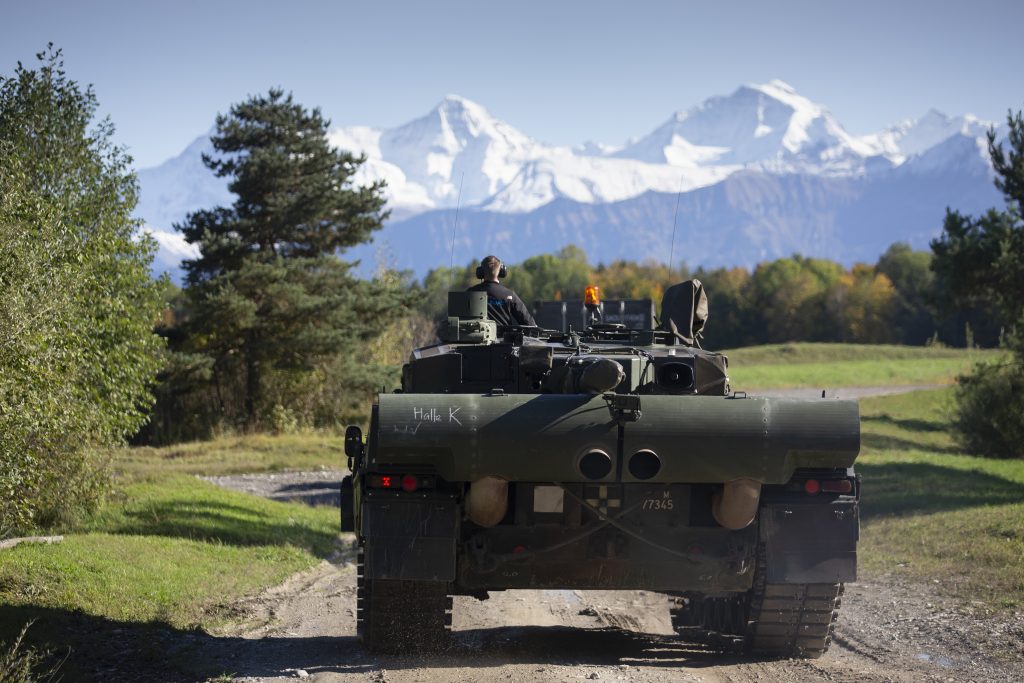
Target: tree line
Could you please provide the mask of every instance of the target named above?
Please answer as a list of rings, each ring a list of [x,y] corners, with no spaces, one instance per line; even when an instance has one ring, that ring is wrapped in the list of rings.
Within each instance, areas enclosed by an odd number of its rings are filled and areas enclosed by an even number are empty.
[[[848,268],[834,261],[797,255],[759,264],[754,268],[677,268],[671,271],[666,264],[620,260],[607,264],[590,265],[584,251],[572,245],[554,254],[538,255],[510,265],[510,276],[504,283],[516,290],[528,305],[538,300],[581,299],[586,285],[598,285],[604,298],[652,299],[659,306],[666,286],[693,277],[703,281],[709,297],[710,316],[704,339],[709,348],[724,349],[761,344],[802,341],[923,345],[933,342],[953,346],[997,346],[1005,331],[999,317],[991,314],[990,307],[976,300],[960,308],[953,308],[950,288],[960,283],[936,278],[932,251],[916,251],[903,242],[892,245],[875,264],[856,264]],[[474,282],[475,261],[453,270],[446,268],[433,269],[414,287],[416,310],[430,320],[443,318],[448,286],[464,287]]]

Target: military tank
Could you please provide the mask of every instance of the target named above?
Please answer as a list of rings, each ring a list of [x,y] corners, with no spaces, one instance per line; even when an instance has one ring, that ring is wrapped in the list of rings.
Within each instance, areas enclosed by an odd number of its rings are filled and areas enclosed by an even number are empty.
[[[510,589],[611,589],[659,591],[671,596],[673,624],[683,636],[724,636],[754,655],[818,657],[828,650],[845,583],[855,580],[860,484],[853,468],[861,440],[857,402],[829,399],[801,400],[756,396],[731,390],[726,355],[700,349],[699,339],[707,318],[707,296],[697,280],[667,289],[657,329],[632,329],[623,324],[602,322],[590,291],[584,329],[499,328],[488,318],[484,293],[451,292],[440,343],[414,350],[403,370],[401,389],[380,395],[372,409],[366,441],[359,427],[348,427],[344,443],[351,473],[342,483],[342,529],[355,531],[359,545],[357,631],[365,647],[378,653],[444,647],[455,594],[487,599],[489,592]]]

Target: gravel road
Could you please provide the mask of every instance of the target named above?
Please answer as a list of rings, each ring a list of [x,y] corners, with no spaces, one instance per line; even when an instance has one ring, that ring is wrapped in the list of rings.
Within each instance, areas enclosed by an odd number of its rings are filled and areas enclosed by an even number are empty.
[[[206,640],[196,656],[238,681],[355,681],[369,683],[422,683],[592,680],[650,682],[804,682],[1024,681],[1024,614],[990,616],[980,604],[963,604],[941,596],[938,585],[908,584],[891,578],[848,584],[832,649],[820,660],[754,660],[743,658],[726,645],[683,641],[671,631],[667,597],[646,591],[497,591],[486,601],[456,596],[450,650],[434,656],[368,656],[355,638],[356,579],[352,536],[333,558],[269,591],[231,606],[232,623]],[[321,471],[208,478],[219,485],[271,498],[337,506],[337,486],[343,472]],[[932,388],[928,387],[859,387],[828,394],[845,399]],[[816,390],[775,390],[761,395],[808,397],[822,395]]]
[[[682,641],[671,633],[666,597],[645,591],[512,591],[495,593],[486,601],[456,597],[451,650],[435,656],[377,657],[364,654],[354,635],[355,569],[350,557],[341,555],[263,594],[237,605],[239,620],[207,642],[206,660],[242,682],[295,680],[412,683],[605,680],[610,681],[668,682],[828,681],[833,682],[930,681],[1024,681],[1024,617],[993,619],[982,616],[970,605],[955,604],[940,598],[930,586],[911,586],[888,582],[862,582],[848,586],[833,647],[819,660],[751,661],[720,647]]]
[[[232,606],[233,622],[204,641],[198,657],[241,682],[303,680],[323,682],[414,683],[604,680],[608,681],[669,682],[828,681],[832,682],[931,681],[1024,681],[1024,614],[992,617],[979,605],[957,603],[938,595],[937,586],[876,579],[848,585],[832,649],[820,660],[750,661],[722,646],[684,642],[671,632],[667,597],[646,591],[496,591],[488,601],[456,596],[450,651],[435,656],[379,657],[365,655],[355,637],[356,580],[353,550],[349,547],[327,561],[258,596]],[[341,473],[316,472],[215,478],[219,484],[275,497],[327,496],[325,482],[337,483]]]

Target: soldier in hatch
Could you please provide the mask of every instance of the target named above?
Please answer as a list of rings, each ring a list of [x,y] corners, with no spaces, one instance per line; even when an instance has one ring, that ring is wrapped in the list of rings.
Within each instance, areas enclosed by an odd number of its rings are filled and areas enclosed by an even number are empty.
[[[507,268],[496,256],[490,255],[483,258],[476,270],[476,276],[483,281],[467,290],[474,292],[486,292],[488,297],[488,317],[496,322],[499,327],[530,326],[535,326],[536,322],[523,302],[515,292],[499,283],[499,279],[507,276]]]

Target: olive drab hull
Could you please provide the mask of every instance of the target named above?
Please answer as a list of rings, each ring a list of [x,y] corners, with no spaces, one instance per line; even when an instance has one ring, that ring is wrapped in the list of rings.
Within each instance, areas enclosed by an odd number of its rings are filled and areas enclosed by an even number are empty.
[[[448,481],[471,481],[490,476],[512,481],[720,483],[744,477],[765,484],[785,484],[798,468],[851,467],[859,451],[859,407],[854,401],[763,398],[643,396],[636,421],[618,422],[609,409],[609,399],[599,395],[392,394],[379,396],[378,424],[371,465],[429,465]],[[609,454],[614,466],[604,477],[592,478],[581,472],[581,459],[593,450]],[[630,458],[641,451],[655,454],[657,472],[631,473]]]
[[[861,445],[858,403],[824,398],[804,400],[751,396],[731,389],[728,357],[699,347],[699,339],[708,316],[707,297],[700,282],[692,281],[668,288],[657,329],[602,322],[596,289],[582,302],[585,330],[575,332],[564,302],[558,302],[563,329],[501,328],[488,317],[484,293],[452,291],[439,342],[414,350],[403,368],[401,389],[377,397],[366,438],[355,425],[346,432],[345,448],[352,474],[342,486],[342,526],[355,532],[359,543],[357,631],[369,650],[398,651],[444,644],[454,594],[485,598],[490,591],[514,589],[626,589],[660,591],[671,597],[673,624],[682,634],[715,632],[740,639],[749,653],[819,657],[829,647],[844,582],[856,580],[860,480],[853,467]]]

